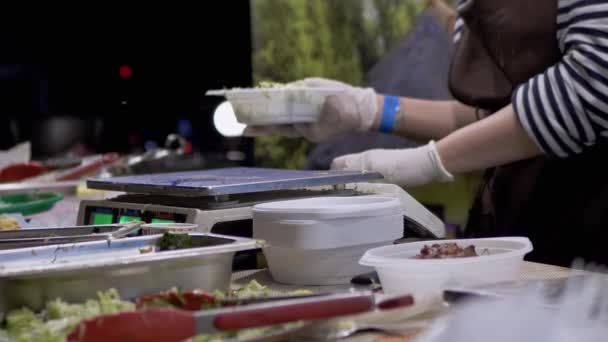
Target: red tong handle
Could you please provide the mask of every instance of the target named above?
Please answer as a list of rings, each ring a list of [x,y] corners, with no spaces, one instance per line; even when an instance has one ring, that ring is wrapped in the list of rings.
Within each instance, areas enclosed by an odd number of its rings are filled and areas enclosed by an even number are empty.
[[[39,175],[46,171],[43,165],[38,162],[31,161],[33,162],[14,164],[10,165],[0,170],[0,182],[14,182],[18,181]]]
[[[131,342],[158,341],[176,342],[185,340],[196,335],[196,320],[192,312],[173,309],[151,309],[148,310],[125,312],[112,315],[102,316],[81,322],[67,338],[68,342],[88,342],[127,341]]]
[[[147,341],[182,341],[198,334],[251,328],[285,323],[303,320],[316,320],[327,319],[339,316],[368,312],[375,307],[373,296],[348,296],[318,300],[300,300],[279,305],[272,303],[208,311],[199,311],[195,312],[177,309],[151,309],[128,312],[94,318],[80,323],[77,327],[68,337],[68,341],[76,342],[128,341],[132,342]],[[382,310],[413,305],[414,301],[412,296],[403,296],[384,301],[376,306]]]
[[[316,320],[329,318],[344,315],[355,314],[370,311],[374,306],[373,297],[353,297],[351,298],[340,298],[315,302],[306,302],[277,306],[272,306],[257,308],[245,308],[235,311],[227,313],[223,313],[216,316],[213,322],[214,327],[219,330],[236,330],[284,323],[302,320]]]
[[[119,159],[119,155],[116,153],[107,153],[97,158],[87,162],[83,164],[67,170],[65,170],[59,173],[56,179],[57,181],[61,181],[72,180],[78,179],[101,168],[105,164],[109,164],[114,162]]]

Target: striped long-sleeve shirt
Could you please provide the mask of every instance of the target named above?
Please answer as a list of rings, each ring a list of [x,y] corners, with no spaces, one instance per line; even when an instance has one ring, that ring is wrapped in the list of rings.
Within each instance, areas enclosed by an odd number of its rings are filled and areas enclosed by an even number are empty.
[[[547,153],[562,157],[580,153],[586,148],[608,139],[608,0],[558,0],[557,37],[562,56],[559,62],[540,74],[533,77],[525,83],[517,86],[512,95],[512,105],[522,126],[538,145]],[[454,40],[458,42],[466,26],[460,17],[455,23]],[[468,0],[460,0],[459,6],[464,5]]]

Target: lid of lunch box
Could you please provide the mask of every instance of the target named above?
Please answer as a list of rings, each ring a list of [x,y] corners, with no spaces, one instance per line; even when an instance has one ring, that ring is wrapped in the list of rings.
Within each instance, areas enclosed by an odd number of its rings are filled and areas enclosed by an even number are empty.
[[[316,197],[303,199],[271,202],[255,205],[252,209],[254,220],[317,220],[356,217],[370,217],[402,214],[399,199],[385,196],[350,196],[348,197]]]

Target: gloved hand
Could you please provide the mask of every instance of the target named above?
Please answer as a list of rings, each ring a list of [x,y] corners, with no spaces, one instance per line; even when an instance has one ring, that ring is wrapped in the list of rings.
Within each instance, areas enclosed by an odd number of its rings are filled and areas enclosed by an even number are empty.
[[[438,154],[433,141],[428,144],[420,147],[405,149],[397,149],[393,150],[377,149],[371,150],[361,153],[348,155],[337,158],[332,162],[331,169],[336,170],[371,171],[379,172],[384,176],[386,181],[407,187],[413,187],[435,182],[446,182],[453,181],[454,177],[444,167]]]
[[[287,125],[251,126],[245,129],[243,135],[253,137],[262,135],[277,134],[288,137],[303,137],[314,142],[319,142],[343,131],[352,129],[369,130],[374,122],[378,108],[376,92],[370,88],[364,88],[354,87],[341,82],[322,78],[307,78],[290,84],[309,87],[326,88],[339,88],[344,91],[327,97],[319,118],[318,122]]]

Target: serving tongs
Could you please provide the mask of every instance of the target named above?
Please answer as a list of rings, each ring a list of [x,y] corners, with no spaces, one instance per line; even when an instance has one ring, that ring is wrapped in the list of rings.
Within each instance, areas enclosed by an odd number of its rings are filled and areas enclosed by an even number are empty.
[[[106,240],[110,241],[123,238],[137,231],[144,222],[133,222],[120,225],[77,226],[71,227],[39,228],[24,229],[0,232],[0,250],[7,249],[31,247],[60,244],[69,244],[82,242]]]
[[[107,240],[111,240],[123,238],[135,232],[140,229],[143,224],[145,224],[145,222],[141,221],[136,221],[124,224],[124,226],[119,229],[115,231],[114,231],[107,236]]]
[[[384,310],[410,306],[414,303],[413,297],[408,295],[387,299],[377,303],[373,292],[365,292],[336,294],[270,302],[205,310],[194,311],[172,308],[145,309],[97,317],[80,323],[68,337],[68,341],[78,341],[87,342],[127,340],[132,341],[182,341],[195,335],[231,331],[303,321],[311,321],[369,312],[373,310]]]
[[[253,304],[271,302],[296,299],[320,297],[331,295],[331,293],[320,292],[299,294],[271,295],[263,295],[243,297],[235,296],[218,297],[212,293],[198,290],[178,292],[172,290],[141,297],[136,300],[136,308],[143,309],[153,307],[159,302],[169,304],[175,308],[195,311],[207,308],[223,307]]]

